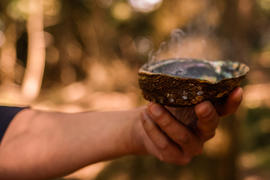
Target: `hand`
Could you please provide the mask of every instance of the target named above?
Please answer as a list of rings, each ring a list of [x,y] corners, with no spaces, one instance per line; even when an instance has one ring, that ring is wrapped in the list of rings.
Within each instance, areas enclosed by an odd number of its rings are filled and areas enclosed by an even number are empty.
[[[160,105],[152,103],[145,108],[141,113],[141,125],[140,138],[144,147],[144,149],[147,153],[155,156],[162,161],[182,165],[187,164],[195,156],[202,153],[203,143],[215,135],[215,129],[217,128],[220,116],[230,115],[236,111],[241,102],[243,93],[241,88],[237,88],[232,92],[228,98],[227,102],[222,106],[218,107],[215,109],[211,103],[207,101],[199,104],[195,106],[195,111],[198,118],[197,124],[198,132],[192,132],[186,127],[181,124],[171,116],[169,112],[164,108]]]

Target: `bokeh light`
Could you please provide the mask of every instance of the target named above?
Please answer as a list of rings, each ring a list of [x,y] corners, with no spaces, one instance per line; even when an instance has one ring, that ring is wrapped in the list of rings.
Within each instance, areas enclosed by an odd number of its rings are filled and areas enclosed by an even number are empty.
[[[258,3],[260,7],[261,8],[267,11],[269,11],[270,9],[270,0],[257,0]]]
[[[137,11],[142,12],[146,12],[144,13],[150,12],[156,9],[161,5],[162,1],[163,0],[129,0],[129,2],[133,8]]]
[[[153,45],[150,39],[146,37],[139,37],[135,39],[136,47],[136,48],[138,52],[139,53],[144,55],[148,53],[153,47]]]
[[[129,4],[128,4],[124,2],[118,2],[120,3],[116,3],[113,8],[112,11],[113,16],[117,19],[120,20],[128,20],[131,16],[131,14],[132,12],[130,7]]]

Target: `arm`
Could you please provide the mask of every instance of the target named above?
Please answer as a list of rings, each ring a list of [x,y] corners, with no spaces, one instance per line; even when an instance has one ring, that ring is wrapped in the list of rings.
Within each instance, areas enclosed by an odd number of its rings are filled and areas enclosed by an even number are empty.
[[[135,153],[130,145],[131,134],[130,133],[134,122],[139,119],[139,115],[140,109],[123,112],[91,112],[71,114],[50,112],[44,112],[28,109],[19,113],[11,123],[2,142],[0,150],[0,177],[7,179],[30,179],[46,179],[61,176],[74,171],[80,168],[98,161],[106,160],[125,155]]]
[[[198,124],[199,130],[198,134],[194,134],[175,120],[160,106],[155,104],[129,111],[115,112],[91,112],[71,114],[50,112],[45,112],[28,109],[19,113],[11,123],[5,135],[0,147],[0,177],[6,180],[13,179],[47,179],[60,176],[65,175],[85,166],[96,162],[110,159],[129,154],[151,154],[166,162],[181,164],[186,164],[195,155],[201,153],[203,142],[210,138],[214,133],[219,117],[210,102],[205,102],[196,106],[196,112],[199,119]],[[239,98],[242,92],[238,90],[232,94],[222,112],[226,114],[234,112],[241,101]],[[153,112],[159,108],[159,114]],[[228,111],[224,111],[227,107],[231,107]],[[231,104],[235,104],[234,108]]]

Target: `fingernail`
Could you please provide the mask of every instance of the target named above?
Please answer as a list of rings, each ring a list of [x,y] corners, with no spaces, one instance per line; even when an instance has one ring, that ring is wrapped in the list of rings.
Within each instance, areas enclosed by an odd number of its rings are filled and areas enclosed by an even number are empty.
[[[200,116],[204,118],[209,116],[211,114],[212,110],[212,109],[208,103],[206,101],[203,105],[202,103],[198,110],[198,112],[200,115]]]
[[[153,116],[158,117],[163,113],[163,109],[159,106],[161,105],[153,104],[150,106],[150,110]]]
[[[240,102],[242,100],[242,96],[243,92],[242,88],[238,88],[236,93],[237,97],[235,100],[236,102]]]

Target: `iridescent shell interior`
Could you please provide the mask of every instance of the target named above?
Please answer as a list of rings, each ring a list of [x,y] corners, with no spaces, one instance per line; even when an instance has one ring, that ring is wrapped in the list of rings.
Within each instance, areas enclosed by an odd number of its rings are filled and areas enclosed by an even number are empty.
[[[179,77],[185,79],[197,79],[202,81],[206,81],[210,83],[215,84],[225,79],[236,78],[245,75],[249,70],[248,66],[241,63],[229,61],[211,61],[191,59],[170,59],[146,64],[142,67],[140,71],[145,73],[165,75],[176,77]]]

